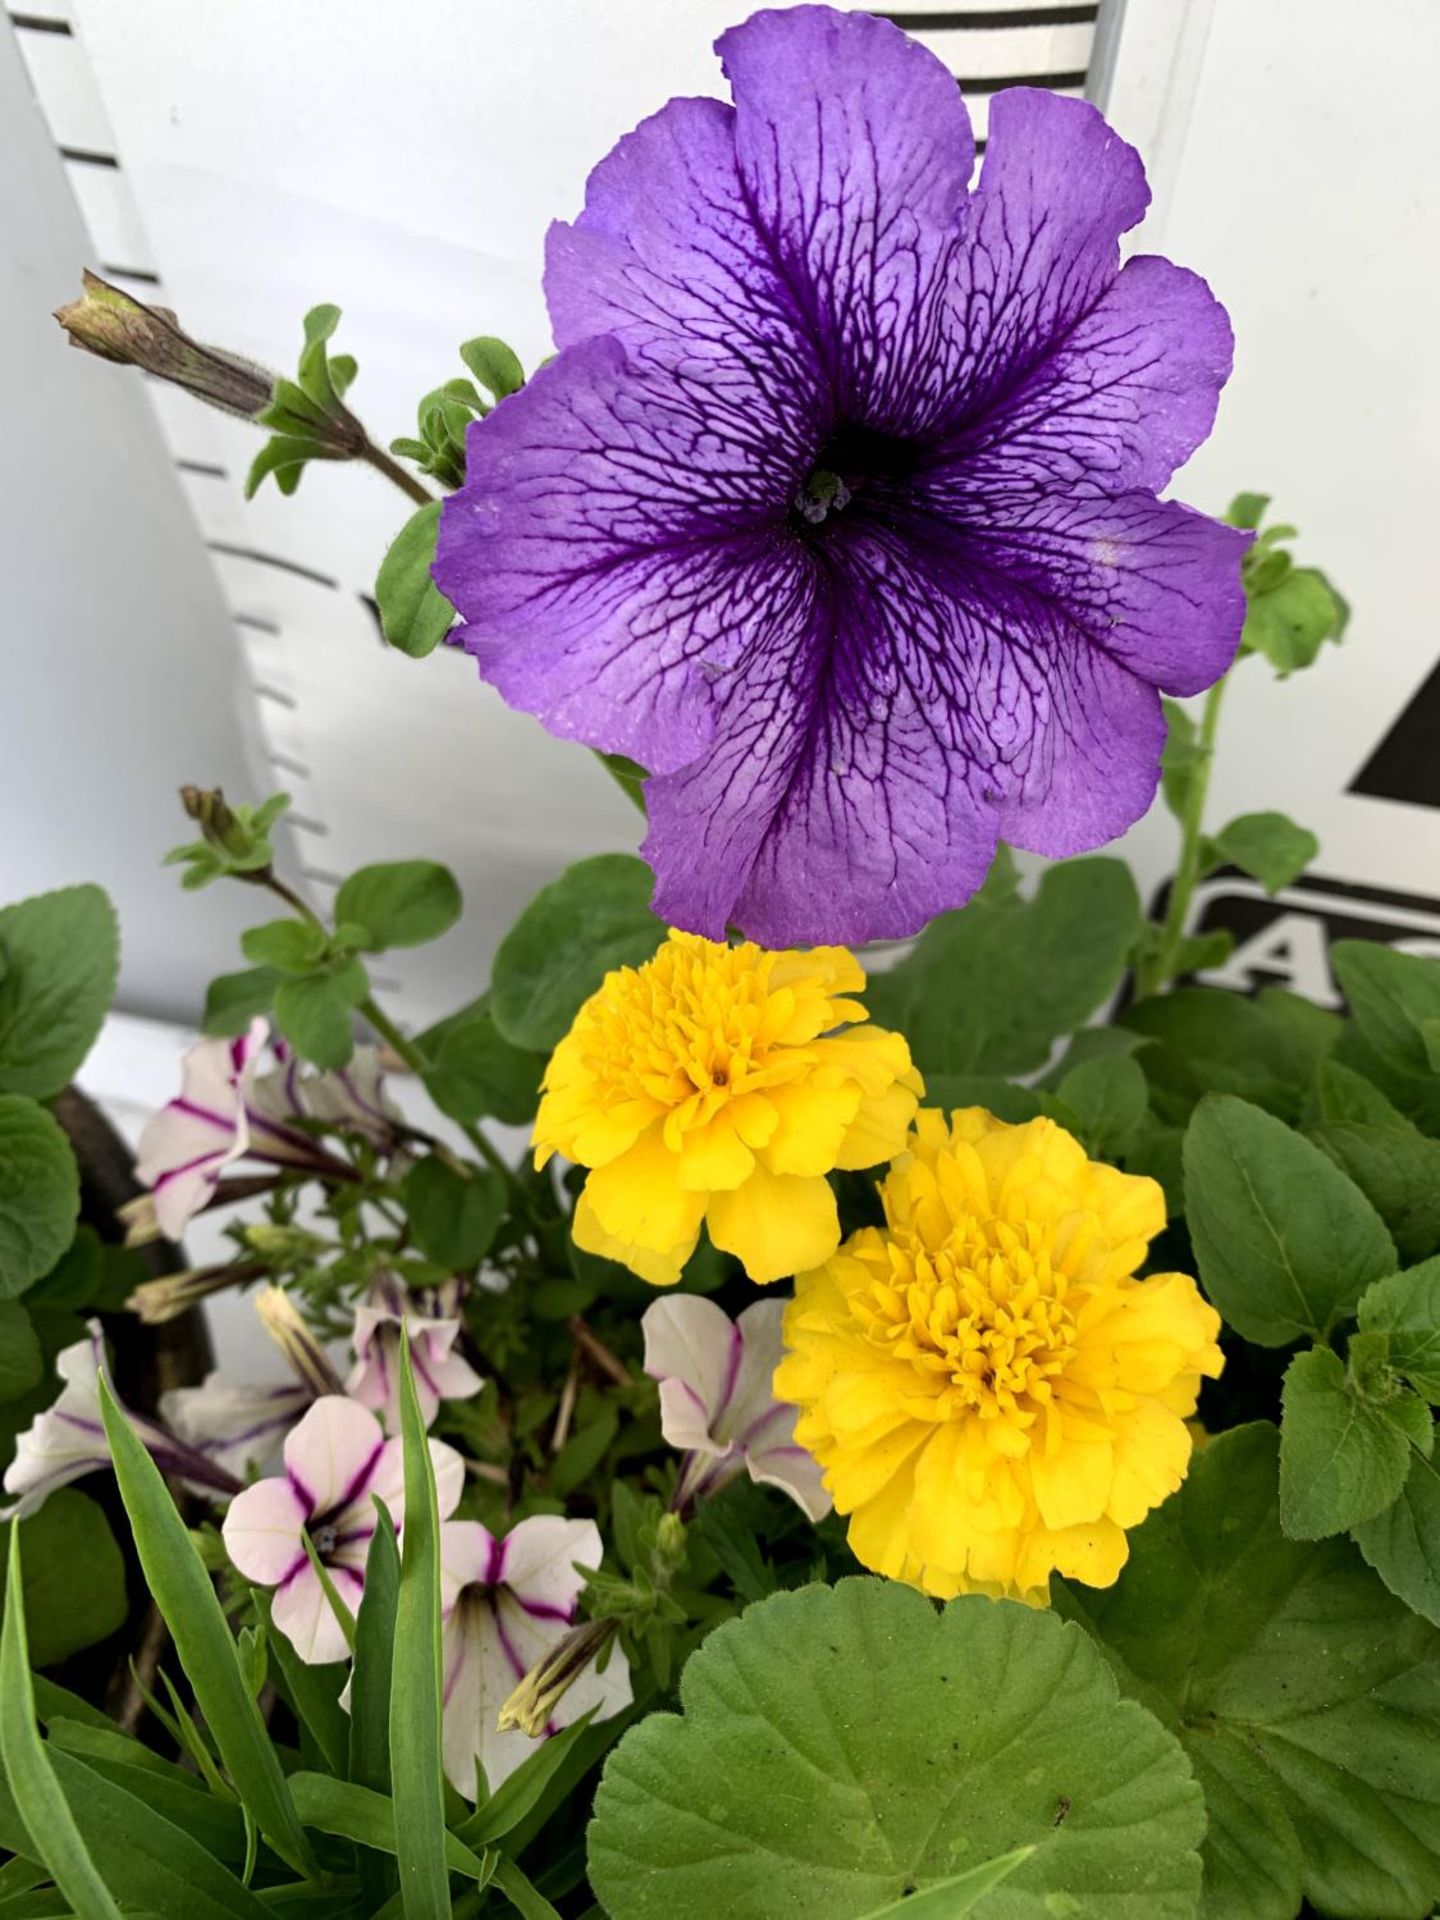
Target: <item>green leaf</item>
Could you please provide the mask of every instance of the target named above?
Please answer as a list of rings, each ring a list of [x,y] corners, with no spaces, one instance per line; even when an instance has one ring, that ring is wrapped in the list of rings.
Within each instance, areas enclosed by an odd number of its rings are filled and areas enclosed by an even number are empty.
[[[130,1519],[136,1548],[150,1592],[173,1637],[178,1656],[236,1791],[277,1853],[302,1870],[310,1864],[310,1851],[291,1803],[275,1751],[243,1675],[225,1615],[192,1538],[175,1507],[160,1472],[118,1406],[102,1374],[98,1396],[120,1493]]]
[[[115,911],[103,890],[90,884],[59,889],[0,909],[0,1056],[0,1092],[46,1099],[60,1092],[80,1067],[99,1032],[113,994],[119,966],[119,932]]]
[[[102,1508],[91,1498],[71,1487],[54,1491],[39,1510],[20,1523],[25,1559],[25,1613],[31,1625],[29,1634],[30,1660],[36,1668],[54,1665],[113,1634],[124,1622],[128,1611],[123,1558]]]
[[[0,1300],[0,1404],[30,1392],[44,1377],[44,1361],[41,1346],[33,1324],[26,1310],[15,1302]]]
[[[1293,882],[1316,857],[1320,847],[1316,836],[1277,811],[1244,814],[1231,821],[1216,838],[1215,846],[1223,859],[1261,882],[1267,894],[1273,895]]]
[[[158,1788],[153,1775],[142,1769],[100,1768],[59,1749],[52,1740],[52,1762],[73,1816],[94,1858],[103,1862],[106,1880],[128,1914],[183,1915],[188,1920],[264,1920],[268,1909],[206,1849],[195,1834],[163,1815],[150,1801],[162,1799],[176,1811],[175,1789]],[[116,1776],[123,1772],[131,1777],[123,1785]]]
[[[366,950],[377,951],[421,945],[437,939],[458,921],[462,908],[460,889],[448,868],[429,860],[411,860],[370,865],[355,872],[339,887],[334,908],[335,921],[367,930]]]
[[[22,1596],[24,1585],[19,1529],[12,1527],[9,1545],[6,1601],[0,1635],[0,1759],[18,1810],[34,1846],[80,1920],[119,1920],[119,1910],[83,1841],[36,1725]]]
[[[347,1064],[355,1051],[351,1017],[353,1011],[369,994],[369,979],[362,962],[353,958],[338,962],[325,972],[282,980],[274,995],[274,1018],[281,1033],[304,1058],[325,1069],[339,1069]]]
[[[515,1047],[498,1031],[488,993],[421,1034],[416,1045],[431,1065],[425,1076],[425,1086],[443,1113],[464,1123],[490,1116],[509,1125],[526,1125],[535,1117],[546,1056]]]
[[[335,1772],[344,1773],[349,1740],[349,1717],[339,1702],[344,1668],[338,1664],[314,1665],[301,1660],[287,1636],[270,1627],[270,1606],[268,1596],[256,1595],[258,1605],[267,1626],[265,1648],[267,1660],[273,1664],[277,1688],[325,1761]]]
[[[1259,527],[1265,511],[1270,503],[1271,496],[1254,492],[1242,492],[1233,499],[1224,517],[1231,526],[1244,530],[1253,530]]]
[[[517,1048],[548,1054],[568,1030],[578,1010],[612,969],[639,965],[651,957],[665,937],[666,927],[648,908],[654,881],[646,864],[632,855],[605,853],[574,865],[537,895],[501,943],[492,968],[491,1008],[500,1033]]]
[[[1432,1419],[1421,1401],[1408,1392],[1373,1401],[1357,1391],[1338,1355],[1318,1346],[1294,1356],[1284,1378],[1280,1465],[1280,1512],[1283,1531],[1292,1538],[1313,1540],[1342,1532],[1378,1515],[1398,1497],[1408,1474],[1412,1439],[1429,1444]]]
[[[78,1171],[68,1140],[52,1115],[30,1098],[0,1094],[0,1300],[20,1293],[54,1266],[73,1239],[80,1200]]]
[[[1307,1128],[1308,1135],[1356,1183],[1385,1221],[1403,1261],[1420,1261],[1440,1247],[1440,1143],[1427,1137],[1368,1080],[1336,1060],[1323,1061],[1316,1080],[1316,1101],[1323,1118]]]
[[[574,1749],[590,1728],[593,1709],[536,1746],[485,1802],[455,1830],[457,1837],[472,1849],[486,1847],[509,1836],[538,1805]]]
[[[498,401],[517,391],[524,383],[523,368],[517,356],[504,342],[492,337],[478,337],[460,345],[459,355],[478,383]]]
[[[234,1037],[244,1033],[255,1017],[270,1014],[276,990],[283,976],[271,967],[260,967],[214,978],[207,988],[202,1025],[203,1032],[213,1036]]]
[[[1334,974],[1346,997],[1361,1035],[1389,1070],[1409,1078],[1433,1079],[1426,1023],[1440,1019],[1440,962],[1376,943],[1346,940],[1335,943],[1329,954]]]
[[[1178,1920],[1195,1912],[1204,1805],[1175,1742],[1135,1703],[1121,1701],[1095,1647],[1049,1613],[970,1595],[939,1610],[917,1591],[873,1578],[776,1594],[710,1634],[681,1673],[682,1717],[654,1712],[624,1735],[605,1767],[588,1836],[591,1884],[612,1920],[706,1920],[721,1913],[756,1920],[846,1920],[953,1878],[958,1863],[1033,1845],[1032,1857],[986,1899],[993,1920],[1037,1920],[1062,1913],[1076,1920]]]
[[[489,1250],[507,1208],[507,1191],[501,1174],[489,1168],[471,1173],[458,1171],[435,1154],[414,1163],[403,1183],[403,1197],[414,1238],[424,1256],[455,1273],[472,1270]]]
[[[905,1033],[920,1068],[927,1074],[1019,1074],[1042,1067],[1056,1038],[1080,1026],[1117,988],[1140,925],[1139,901],[1128,869],[1119,861],[1101,858],[1070,861],[1045,870],[1033,900],[981,893],[964,909],[937,917],[920,937],[911,955],[891,970],[872,976],[866,998],[876,1023]]]
[[[925,1892],[890,1903],[866,1916],[864,1920],[957,1920],[969,1913],[984,1896],[1006,1879],[1033,1854],[1034,1846],[1017,1849],[937,1884]]]
[[[1339,640],[1344,623],[1340,604],[1324,575],[1315,568],[1292,567],[1274,586],[1249,598],[1242,636],[1242,650],[1263,654],[1282,677],[1312,664],[1326,639]]]
[[[391,1786],[388,1734],[396,1609],[401,1565],[395,1532],[388,1510],[377,1500],[378,1521],[367,1552],[365,1581],[356,1621],[356,1644],[350,1708],[349,1778],[357,1784],[388,1795]]]
[[[1186,988],[1130,1005],[1119,1018],[1123,1027],[1150,1042],[1139,1058],[1151,1086],[1152,1101],[1161,1120],[1183,1125],[1200,1096],[1211,1091],[1239,1094],[1288,1121],[1297,1118],[1319,1061],[1331,1050],[1342,1029],[1336,1016],[1279,989],[1265,989],[1252,1001],[1234,993],[1206,988]]]
[[[1197,773],[1210,756],[1199,744],[1197,727],[1184,707],[1172,699],[1165,699],[1162,703],[1167,724],[1167,736],[1161,759],[1161,789],[1165,806],[1177,820],[1183,821],[1186,816]]]
[[[407,521],[386,552],[376,579],[375,594],[383,635],[390,644],[413,658],[427,657],[444,639],[455,621],[455,609],[434,583],[430,573],[435,556],[441,502],[437,500],[418,509]]]
[[[308,460],[338,457],[314,436],[297,434],[273,434],[261,447],[249,467],[244,485],[244,497],[248,500],[254,497],[266,477],[273,475],[282,495],[293,496]]]
[[[1392,1592],[1414,1612],[1440,1627],[1440,1469],[1434,1459],[1433,1431],[1429,1448],[1413,1448],[1409,1457],[1409,1470],[1399,1498],[1385,1510],[1356,1529],[1354,1537],[1364,1557]]]
[[[584,1484],[597,1469],[615,1438],[619,1424],[619,1409],[612,1403],[604,1403],[595,1418],[575,1431],[553,1460],[549,1476],[550,1488],[557,1499],[565,1500]]]
[[[1395,1249],[1381,1219],[1361,1193],[1319,1149],[1264,1111],[1232,1096],[1211,1095],[1197,1107],[1184,1144],[1184,1170],[1187,1218],[1204,1290],[1226,1320],[1247,1339],[1268,1346],[1285,1345],[1304,1335],[1324,1340],[1333,1324],[1350,1313],[1367,1286],[1396,1268]]]
[[[1116,1586],[1103,1591],[1056,1585],[1056,1606],[1091,1628],[1112,1660],[1122,1688],[1163,1718],[1184,1743],[1205,1789],[1208,1811],[1202,1920],[1292,1920],[1304,1896],[1322,1913],[1356,1919],[1428,1915],[1440,1872],[1440,1636],[1391,1597],[1344,1538],[1313,1544],[1286,1540],[1278,1525],[1277,1432],[1259,1423],[1225,1432],[1194,1457],[1184,1487],[1130,1536],[1130,1557]]]
[[[1388,1338],[1388,1364],[1433,1404],[1440,1404],[1440,1256],[1407,1270],[1379,1280],[1362,1296],[1358,1308],[1359,1325],[1364,1332],[1383,1332]]]
[[[279,918],[245,931],[241,936],[241,947],[244,954],[256,967],[288,974],[308,974],[324,960],[328,943],[324,929],[311,922],[292,918]]]
[[[315,1773],[301,1772],[291,1777],[291,1787],[301,1819],[309,1826],[393,1855],[398,1851],[395,1805],[389,1796],[362,1786]],[[445,1866],[485,1886],[492,1875],[496,1855],[482,1859],[453,1834],[445,1833],[443,1845]]]
[[[402,1332],[399,1397],[404,1456],[405,1519],[397,1600],[390,1714],[390,1768],[393,1785],[399,1871],[406,1920],[449,1920],[451,1910],[448,1886],[441,1736],[440,1558],[437,1495],[429,1445],[416,1396],[407,1340]]]
[[[494,1882],[497,1888],[504,1893],[510,1905],[522,1915],[522,1920],[561,1920],[558,1910],[541,1895],[515,1861],[500,1855],[494,1866]]]
[[[648,816],[648,808],[644,793],[644,785],[649,776],[647,770],[634,761],[622,755],[597,752],[596,757],[604,767],[616,784],[643,816]]]
[[[1079,1120],[1082,1140],[1093,1157],[1114,1161],[1123,1158],[1136,1143],[1148,1109],[1148,1087],[1143,1069],[1135,1059],[1117,1053],[1080,1062],[1062,1078],[1056,1090],[1059,1098]]]

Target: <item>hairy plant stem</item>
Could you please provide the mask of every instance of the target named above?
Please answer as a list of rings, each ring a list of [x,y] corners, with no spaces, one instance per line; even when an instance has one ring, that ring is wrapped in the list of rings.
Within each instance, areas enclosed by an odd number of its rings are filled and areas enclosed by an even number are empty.
[[[1205,810],[1213,765],[1215,744],[1224,691],[1229,679],[1228,673],[1214,683],[1206,696],[1196,746],[1196,759],[1180,823],[1181,839],[1179,858],[1157,950],[1137,972],[1136,999],[1152,996],[1171,980],[1201,870]]]
[[[396,486],[416,505],[423,506],[433,503],[435,496],[417,479],[406,471],[386,453],[368,440],[359,457]]]
[[[536,1216],[532,1199],[516,1172],[480,1128],[472,1123],[456,1121],[477,1156],[504,1179],[513,1199],[527,1218],[534,1220]],[[372,996],[359,1003],[358,1011],[391,1050],[420,1079],[429,1071],[429,1064],[416,1046],[405,1036],[376,1003]],[[300,917],[327,932],[324,922],[298,893],[271,871],[265,877],[264,884]]]

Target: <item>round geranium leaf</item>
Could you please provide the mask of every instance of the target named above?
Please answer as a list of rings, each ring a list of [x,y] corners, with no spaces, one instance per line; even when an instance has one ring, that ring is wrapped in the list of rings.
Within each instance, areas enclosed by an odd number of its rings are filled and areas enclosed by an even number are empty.
[[[1049,1614],[972,1595],[941,1609],[908,1587],[862,1578],[772,1595],[714,1633],[684,1669],[681,1716],[654,1713],[624,1736],[605,1769],[588,1838],[591,1884],[614,1920],[856,1920],[1027,1845],[1035,1851],[984,1898],[986,1920],[1179,1920],[1196,1912],[1202,1797],[1178,1744],[1145,1709],[1121,1700],[1103,1658],[1084,1634]]]

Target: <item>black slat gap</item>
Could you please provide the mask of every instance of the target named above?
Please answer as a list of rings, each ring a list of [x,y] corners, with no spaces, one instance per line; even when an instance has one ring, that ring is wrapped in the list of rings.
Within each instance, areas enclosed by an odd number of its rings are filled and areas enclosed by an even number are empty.
[[[231,617],[236,625],[248,627],[270,636],[277,637],[281,634],[281,628],[278,622],[265,617],[243,612],[231,611]]]
[[[121,163],[116,155],[88,149],[60,146],[59,151],[61,158],[70,163],[89,165],[118,171]]]
[[[933,13],[918,11],[884,11],[879,16],[908,31],[947,31],[992,30],[1032,27],[1093,24],[1098,20],[1098,1],[1094,4],[1064,4],[1031,9],[1001,8],[982,11],[938,11]]]
[[[45,16],[11,11],[8,16],[12,24],[17,30],[47,33],[72,37],[73,29],[69,22]]]
[[[1077,72],[1059,73],[1036,73],[1002,77],[969,78],[957,76],[957,82],[962,94],[987,95],[1017,87],[1029,87],[1047,89],[1059,92],[1082,90],[1088,77],[1083,69]]]
[[[309,816],[290,810],[284,816],[289,825],[294,829],[314,834],[321,837],[328,836],[329,830],[327,825]]]
[[[228,478],[228,471],[221,465],[177,457],[175,464],[178,470],[194,474],[223,480]]]
[[[337,888],[343,883],[343,876],[330,870],[309,865],[301,864],[300,871],[302,877],[328,887]]]
[[[292,696],[266,683],[253,681],[252,688],[257,697],[269,700],[276,704],[291,710],[297,710],[298,703]]]
[[[307,780],[311,775],[311,769],[305,764],[289,755],[271,748],[266,755],[275,767]]]
[[[217,540],[209,540],[206,544],[213,552],[274,567],[333,590],[338,590],[338,580],[296,562],[255,549]]]
[[[983,155],[986,149],[988,142],[988,136],[980,136],[975,138],[974,145],[976,156],[977,158]]]
[[[100,270],[102,276],[119,279],[128,279],[143,284],[159,287],[161,283],[160,275],[156,272],[106,263],[102,263]]]

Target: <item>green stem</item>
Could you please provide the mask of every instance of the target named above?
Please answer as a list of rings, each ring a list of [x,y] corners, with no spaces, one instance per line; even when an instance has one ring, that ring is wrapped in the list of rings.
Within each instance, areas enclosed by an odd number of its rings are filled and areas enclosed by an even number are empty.
[[[413,502],[420,507],[432,504],[435,498],[426,487],[381,449],[367,440],[366,445],[358,457],[397,486]]]
[[[457,1122],[470,1145],[479,1157],[505,1179],[515,1201],[532,1221],[537,1218],[532,1198],[514,1170],[484,1133],[472,1123]],[[396,1055],[421,1079],[430,1069],[430,1064],[371,997],[361,1002],[358,1010]],[[299,916],[328,933],[325,923],[294,889],[271,872],[265,879],[266,886]]]
[[[372,997],[361,1002],[358,1010],[391,1049],[421,1079],[430,1069],[430,1064],[415,1046],[376,1004]],[[515,1171],[478,1127],[468,1122],[457,1122],[470,1145],[481,1158],[505,1179],[515,1200],[529,1217],[535,1217],[530,1196]]]
[[[1206,696],[1197,742],[1197,756],[1181,821],[1181,846],[1175,877],[1170,891],[1159,948],[1137,979],[1137,998],[1147,997],[1166,985],[1172,977],[1197,884],[1201,876],[1205,810],[1212,770],[1219,717],[1224,693],[1229,677],[1228,673],[1215,682]]]

